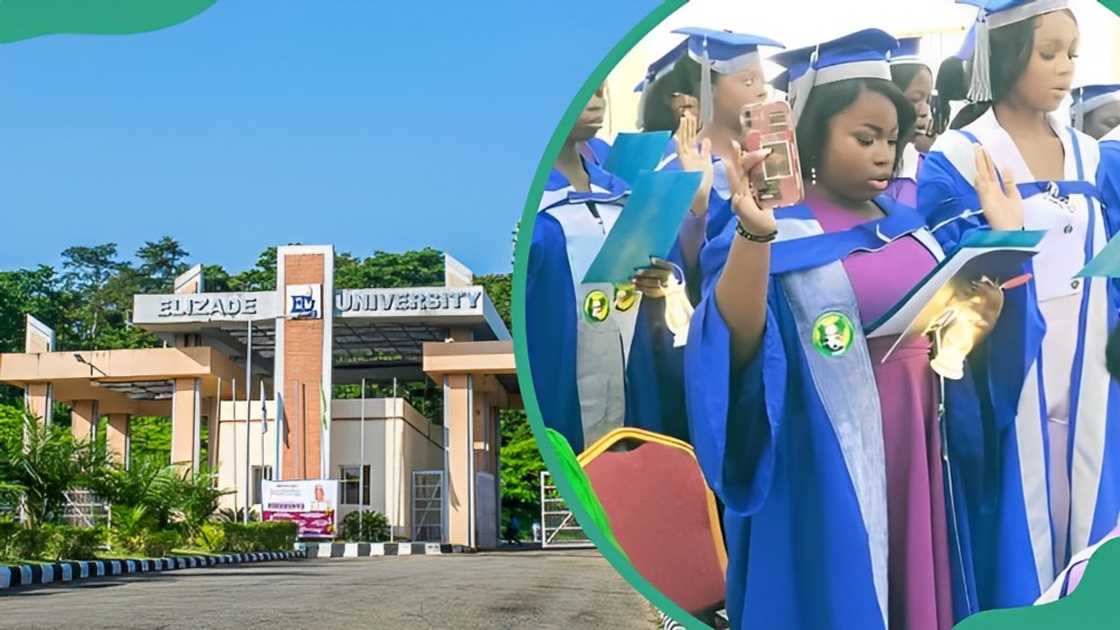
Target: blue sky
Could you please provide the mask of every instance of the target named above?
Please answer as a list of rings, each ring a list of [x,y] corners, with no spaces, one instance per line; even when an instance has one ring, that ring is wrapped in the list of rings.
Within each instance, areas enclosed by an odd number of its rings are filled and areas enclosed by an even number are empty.
[[[189,22],[157,32],[124,36],[50,36],[0,46],[0,209],[4,234],[0,270],[58,263],[66,246],[116,242],[128,258],[142,242],[172,234],[191,254],[191,262],[217,263],[235,271],[251,266],[264,246],[290,242],[329,243],[358,255],[431,246],[448,251],[482,274],[509,270],[511,234],[542,151],[568,101],[610,47],[659,3],[655,0],[610,0],[435,2],[219,0],[215,6]]]

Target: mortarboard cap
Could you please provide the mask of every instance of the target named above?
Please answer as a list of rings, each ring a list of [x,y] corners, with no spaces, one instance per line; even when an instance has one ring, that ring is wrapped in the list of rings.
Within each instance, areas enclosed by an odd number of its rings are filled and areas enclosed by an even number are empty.
[[[673,31],[673,33],[687,35],[686,46],[688,56],[701,65],[701,87],[700,91],[701,111],[701,120],[705,123],[710,123],[713,115],[711,71],[722,74],[734,74],[760,62],[759,47],[764,46],[784,48],[783,44],[771,39],[754,35],[696,27],[685,27]]]

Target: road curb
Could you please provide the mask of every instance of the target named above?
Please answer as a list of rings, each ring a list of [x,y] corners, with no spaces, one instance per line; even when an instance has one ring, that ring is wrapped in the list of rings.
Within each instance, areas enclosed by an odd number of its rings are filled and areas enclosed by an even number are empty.
[[[64,582],[71,582],[97,577],[162,572],[181,569],[293,559],[306,557],[302,550],[286,552],[261,552],[207,556],[178,556],[154,559],[127,560],[67,561],[52,563],[17,565],[0,565],[0,591],[22,587]]]
[[[344,558],[425,555],[440,555],[464,552],[464,547],[457,545],[434,543],[297,543],[296,547],[305,553],[308,559],[339,559]]]

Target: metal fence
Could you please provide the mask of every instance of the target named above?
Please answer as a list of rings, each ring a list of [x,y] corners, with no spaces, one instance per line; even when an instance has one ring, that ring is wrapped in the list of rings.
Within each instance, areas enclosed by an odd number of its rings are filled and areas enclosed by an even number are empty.
[[[550,472],[542,471],[540,477],[540,493],[542,538],[541,543],[543,548],[566,548],[595,547],[587,537],[555,487],[550,480]]]
[[[412,478],[413,503],[412,508],[412,541],[443,542],[444,538],[443,487],[445,473],[441,470],[429,470],[425,471],[413,471]]]

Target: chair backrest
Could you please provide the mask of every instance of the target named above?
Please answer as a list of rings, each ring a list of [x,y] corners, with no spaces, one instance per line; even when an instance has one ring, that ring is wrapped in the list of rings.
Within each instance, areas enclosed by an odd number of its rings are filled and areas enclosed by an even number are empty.
[[[640,574],[674,602],[693,614],[711,614],[724,601],[727,558],[714,498],[704,479],[691,447],[680,440],[634,428],[621,428],[609,433],[581,454],[579,459],[610,521],[612,529],[621,547]]]

